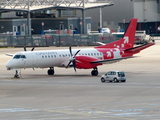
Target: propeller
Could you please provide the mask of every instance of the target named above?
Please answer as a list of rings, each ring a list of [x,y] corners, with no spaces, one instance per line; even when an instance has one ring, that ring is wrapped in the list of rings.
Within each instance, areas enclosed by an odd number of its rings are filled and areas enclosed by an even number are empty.
[[[80,51],[79,49],[74,55],[74,57],[72,52],[71,45],[69,48],[70,54],[71,56],[70,61],[67,66],[66,68],[68,68],[71,63],[72,63],[75,71],[76,73],[76,65],[75,61],[76,61],[75,57]]]
[[[24,46],[24,51],[27,51],[26,46]],[[34,47],[30,50],[32,51],[36,48]]]

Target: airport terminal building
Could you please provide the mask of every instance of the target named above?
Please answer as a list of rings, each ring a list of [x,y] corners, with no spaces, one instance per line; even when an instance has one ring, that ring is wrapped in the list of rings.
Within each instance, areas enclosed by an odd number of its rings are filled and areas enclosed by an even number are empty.
[[[138,18],[138,24],[137,29],[140,30],[144,30],[148,33],[158,33],[157,28],[160,24],[160,0],[100,0],[101,1],[113,2],[114,4],[107,6],[95,7],[91,9],[86,9],[85,12],[85,18],[87,18],[88,23],[84,25],[90,24],[89,25],[90,30],[94,31],[98,29],[98,27],[109,27],[111,30],[116,31],[120,28],[120,29],[125,30],[131,18]],[[38,10],[31,13],[31,17],[32,21],[40,19],[39,20],[39,22],[33,22],[31,25],[36,31],[36,33],[40,33],[38,32],[45,27],[44,29],[62,29],[69,29],[69,28],[73,29],[77,26],[80,30],[83,22],[83,21],[79,20],[82,18],[82,11],[79,9],[67,9],[63,7],[64,8],[58,9],[51,9],[47,8]],[[26,11],[24,12],[25,11],[8,12],[7,10],[1,9],[0,30],[0,32],[12,31],[20,29],[17,25],[17,27],[13,27],[13,25],[6,22],[12,20],[12,22],[12,23],[16,23],[13,21],[17,21],[17,19],[21,20],[21,26],[26,26],[28,22],[22,22],[26,20]],[[68,23],[64,24],[62,23],[66,23],[63,21],[68,21],[68,18],[73,18],[77,19],[76,25],[68,25]],[[48,27],[45,26],[47,22],[42,22],[46,20],[47,19],[48,21],[53,21],[53,24],[51,28],[49,28],[52,23],[49,23]],[[11,25],[10,29],[9,30],[5,29],[5,24],[10,25]],[[55,23],[55,19],[59,20],[59,23],[54,24]],[[35,24],[38,23],[37,26],[40,28],[36,30]],[[92,0],[94,2],[99,0],[97,0]],[[8,1],[6,0],[3,0],[0,2],[4,1]]]
[[[108,26],[109,28],[114,30],[116,31],[119,25],[122,28],[120,29],[125,29],[127,26],[131,18],[138,18],[138,24],[137,29],[140,30],[146,30],[146,33],[150,33],[150,31],[153,33],[158,33],[157,28],[160,24],[160,0],[113,0],[114,4],[114,5],[110,7],[106,7],[102,8],[103,26],[104,27]],[[99,25],[99,17],[95,16],[95,14],[99,15],[100,13],[98,7],[97,9],[87,10],[86,12],[86,16],[91,16],[92,18],[94,28],[92,29],[96,30]]]

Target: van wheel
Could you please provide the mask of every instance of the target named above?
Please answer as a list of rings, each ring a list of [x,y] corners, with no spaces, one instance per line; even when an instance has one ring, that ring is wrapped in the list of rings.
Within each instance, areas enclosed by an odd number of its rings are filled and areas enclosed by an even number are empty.
[[[101,78],[101,82],[105,82],[105,79],[103,78]]]
[[[115,82],[119,82],[116,77],[115,79],[114,77],[113,82],[117,83]]]

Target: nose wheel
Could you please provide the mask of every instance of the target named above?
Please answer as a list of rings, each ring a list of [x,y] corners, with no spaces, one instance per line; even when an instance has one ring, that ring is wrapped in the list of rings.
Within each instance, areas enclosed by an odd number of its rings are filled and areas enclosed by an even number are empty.
[[[14,78],[19,78],[18,71],[17,69],[14,76]]]
[[[51,66],[49,70],[48,68],[48,75],[54,75],[54,68],[52,67]]]
[[[97,76],[98,75],[98,71],[97,67],[95,68],[91,71],[91,75],[93,76]]]

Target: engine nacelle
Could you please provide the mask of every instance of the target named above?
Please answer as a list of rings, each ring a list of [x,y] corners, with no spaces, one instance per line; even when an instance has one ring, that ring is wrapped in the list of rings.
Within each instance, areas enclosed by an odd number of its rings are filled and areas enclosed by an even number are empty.
[[[89,69],[97,67],[98,65],[102,65],[102,63],[90,63],[94,61],[98,61],[101,60],[93,57],[87,56],[77,56],[75,57],[76,59],[75,63],[76,61],[76,68],[81,69]]]

